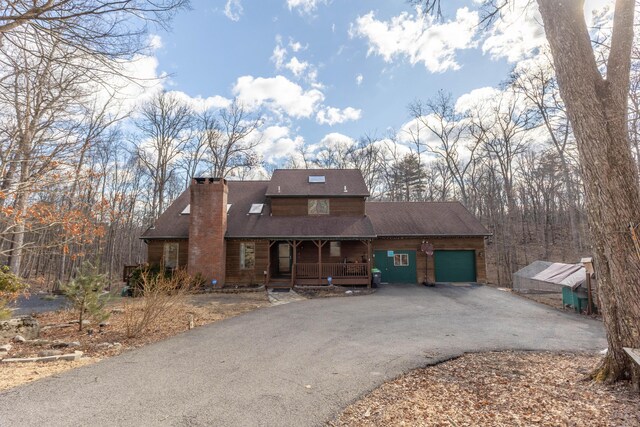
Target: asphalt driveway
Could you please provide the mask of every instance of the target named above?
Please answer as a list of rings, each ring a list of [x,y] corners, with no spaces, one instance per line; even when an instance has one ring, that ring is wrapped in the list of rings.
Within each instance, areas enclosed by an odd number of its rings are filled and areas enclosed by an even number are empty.
[[[284,425],[293,426],[320,425],[361,395],[405,371],[467,351],[506,349],[557,350],[602,350],[606,345],[602,324],[595,320],[556,310],[489,287],[464,287],[442,286],[432,288],[404,285],[386,285],[375,294],[363,297],[315,299],[267,308],[193,330],[170,339],[85,367],[5,392],[0,395],[0,425],[40,426],[165,425],[269,426]]]
[[[63,309],[69,306],[67,298],[61,295],[52,296],[48,294],[43,295],[35,294],[28,297],[21,296],[13,303],[9,304],[9,308],[13,311],[12,315],[14,316],[29,315],[33,313],[38,313]]]

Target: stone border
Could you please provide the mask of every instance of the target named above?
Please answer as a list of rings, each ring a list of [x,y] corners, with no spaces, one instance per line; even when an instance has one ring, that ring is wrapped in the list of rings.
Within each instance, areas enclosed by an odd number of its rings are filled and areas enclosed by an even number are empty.
[[[76,351],[73,353],[58,355],[40,357],[26,358],[12,358],[2,359],[0,362],[3,363],[18,363],[41,362],[48,362],[61,360],[68,361],[76,361],[80,359],[83,355],[83,351]]]
[[[266,291],[265,285],[261,285],[257,287],[240,286],[234,287],[227,286],[222,288],[216,288],[208,289],[201,293],[233,293],[231,294],[240,293],[251,293],[262,292]]]
[[[307,297],[312,297],[316,296],[321,297],[325,296],[328,297],[341,297],[360,296],[369,295],[377,292],[377,288],[371,288],[365,287],[359,288],[340,286],[333,285],[329,286],[294,286],[293,290],[297,292],[300,295]]]

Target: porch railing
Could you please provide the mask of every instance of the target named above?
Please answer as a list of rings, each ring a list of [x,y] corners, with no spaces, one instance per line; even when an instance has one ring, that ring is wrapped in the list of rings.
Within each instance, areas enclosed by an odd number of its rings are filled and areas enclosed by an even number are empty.
[[[322,272],[321,278],[328,278],[326,277],[340,278],[368,277],[369,263],[323,263],[319,265],[318,263],[295,263],[295,270],[296,278],[304,279],[305,278],[318,278],[319,268],[322,268],[321,272]]]
[[[316,263],[297,263],[295,266],[296,278],[318,278],[318,271],[319,265]]]

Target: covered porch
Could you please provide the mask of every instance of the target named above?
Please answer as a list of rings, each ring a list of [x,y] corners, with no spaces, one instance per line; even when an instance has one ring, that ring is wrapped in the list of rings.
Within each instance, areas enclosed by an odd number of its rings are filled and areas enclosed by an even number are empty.
[[[316,286],[338,285],[353,286],[371,286],[371,271],[372,245],[370,239],[346,240],[312,239],[298,240],[269,240],[267,286],[271,287]]]

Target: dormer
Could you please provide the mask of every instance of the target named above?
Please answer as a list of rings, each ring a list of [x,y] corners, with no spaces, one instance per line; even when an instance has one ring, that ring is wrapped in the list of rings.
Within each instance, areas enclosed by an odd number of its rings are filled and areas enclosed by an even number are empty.
[[[320,169],[298,170],[279,169],[274,172],[267,190],[266,195],[270,200],[272,216],[365,216],[365,200],[370,195],[360,171],[354,169],[328,170]]]

